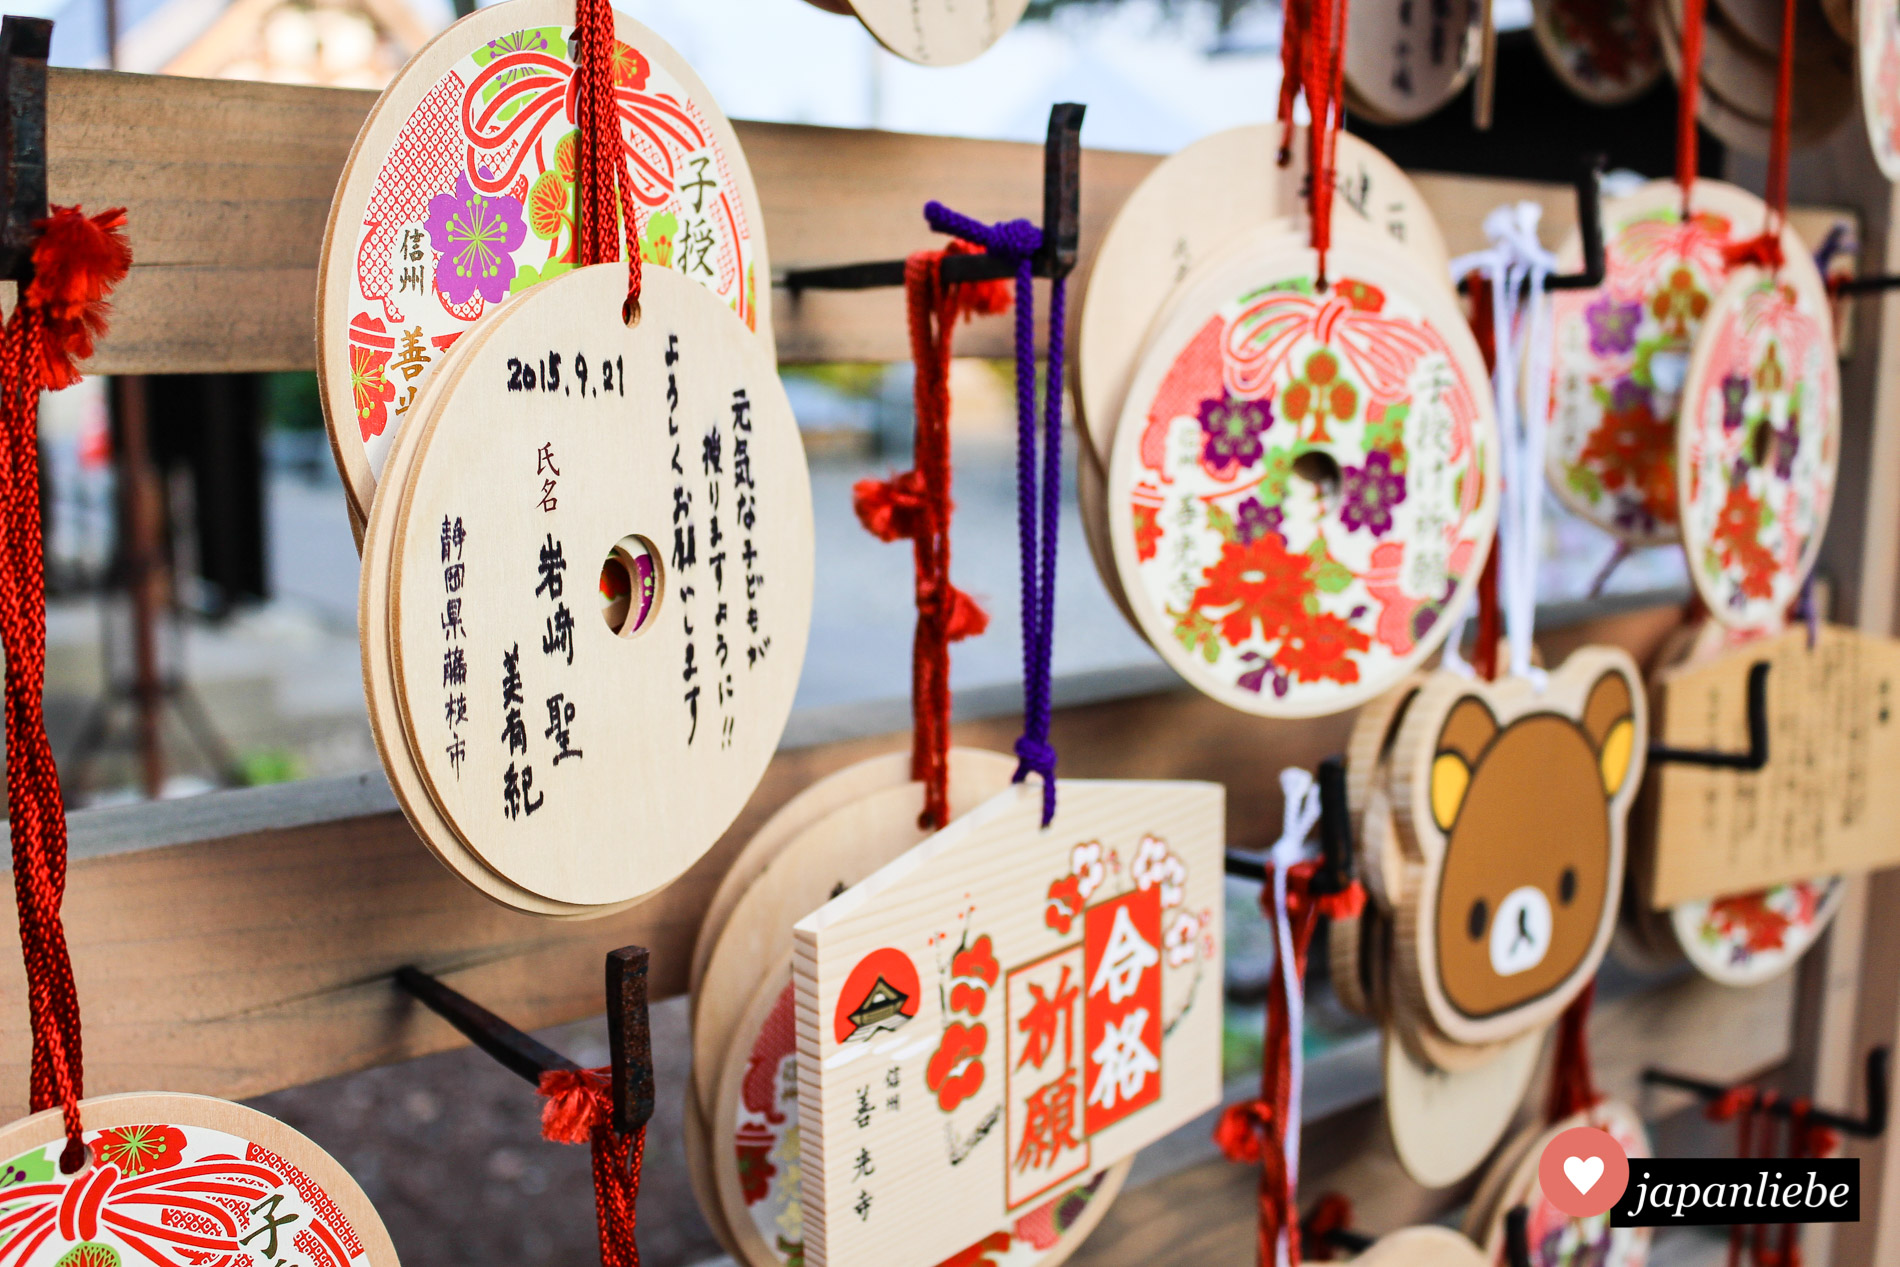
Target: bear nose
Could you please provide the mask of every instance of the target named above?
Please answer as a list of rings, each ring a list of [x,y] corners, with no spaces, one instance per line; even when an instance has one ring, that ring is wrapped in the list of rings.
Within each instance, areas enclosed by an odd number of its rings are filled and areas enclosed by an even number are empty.
[[[1489,951],[1492,968],[1502,978],[1529,971],[1543,961],[1550,947],[1553,925],[1551,905],[1542,890],[1534,886],[1523,886],[1509,893],[1501,902],[1490,931]]]

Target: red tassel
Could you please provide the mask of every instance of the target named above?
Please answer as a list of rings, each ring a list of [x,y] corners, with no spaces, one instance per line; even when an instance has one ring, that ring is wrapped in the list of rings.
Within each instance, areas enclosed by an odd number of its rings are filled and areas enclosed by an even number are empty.
[[[1364,910],[1366,899],[1365,889],[1359,881],[1353,880],[1342,890],[1333,894],[1316,895],[1315,900],[1320,913],[1333,920],[1358,918]]]
[[[1301,1238],[1310,1258],[1320,1261],[1332,1261],[1333,1248],[1329,1239],[1333,1233],[1351,1228],[1355,1214],[1351,1202],[1341,1194],[1332,1191],[1322,1196],[1302,1224]]]
[[[1008,311],[1013,303],[1014,293],[1014,280],[1006,278],[983,281],[958,283],[947,288],[952,304],[951,321],[959,316],[968,321],[979,315],[997,315]],[[945,248],[944,255],[983,254],[985,249],[977,245],[959,240],[952,240]]]
[[[952,585],[951,590],[951,609],[947,623],[946,636],[948,641],[953,642],[980,635],[987,630],[989,618],[986,612],[970,595]]]
[[[133,255],[124,231],[127,215],[122,207],[88,218],[79,207],[54,207],[50,216],[36,225],[43,232],[33,252],[34,275],[23,301],[41,312],[45,323],[41,371],[42,384],[49,390],[60,390],[80,380],[76,362],[89,358],[107,327],[108,293],[127,275]]]
[[[644,1126],[630,1136],[622,1136],[611,1127],[610,1072],[604,1069],[546,1071],[540,1076],[539,1091],[546,1099],[542,1116],[543,1137],[564,1144],[591,1143],[602,1267],[638,1267],[639,1259],[635,1236],[637,1199],[644,1151]]]
[[[902,539],[914,539],[923,531],[928,502],[920,474],[913,469],[894,476],[888,480],[862,479],[853,486],[853,507],[862,525],[881,541],[890,542]]]
[[[1272,1110],[1264,1101],[1256,1098],[1228,1105],[1218,1122],[1214,1134],[1214,1140],[1227,1160],[1249,1164],[1257,1163],[1262,1159],[1264,1142],[1270,1133]]]
[[[1733,243],[1726,247],[1724,253],[1725,260],[1731,268],[1746,265],[1753,265],[1770,270],[1778,270],[1784,261],[1779,235],[1770,233],[1764,233],[1755,237]]]

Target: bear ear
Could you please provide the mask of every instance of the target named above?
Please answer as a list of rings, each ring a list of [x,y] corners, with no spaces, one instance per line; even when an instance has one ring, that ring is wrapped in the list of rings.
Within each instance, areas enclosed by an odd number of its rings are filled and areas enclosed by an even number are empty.
[[[1451,708],[1439,733],[1431,773],[1430,795],[1433,819],[1441,831],[1449,831],[1456,818],[1480,756],[1498,730],[1497,721],[1485,702],[1476,696],[1464,696]]]
[[[1598,755],[1601,777],[1606,797],[1614,797],[1622,787],[1633,765],[1635,733],[1633,700],[1630,685],[1623,672],[1613,669],[1605,672],[1592,687],[1584,710],[1583,727]]]

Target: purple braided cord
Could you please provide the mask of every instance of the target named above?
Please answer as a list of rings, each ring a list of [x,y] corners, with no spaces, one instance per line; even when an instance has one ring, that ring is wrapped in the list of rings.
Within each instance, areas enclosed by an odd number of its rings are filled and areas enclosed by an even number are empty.
[[[1019,444],[1017,460],[1025,728],[1013,747],[1020,763],[1013,779],[1021,783],[1032,771],[1043,778],[1043,826],[1049,825],[1055,814],[1057,753],[1049,740],[1052,709],[1052,663],[1055,587],[1060,506],[1063,363],[1065,358],[1066,283],[1058,277],[1052,285],[1040,492],[1038,496],[1035,383],[1033,257],[1042,245],[1042,232],[1031,222],[1020,219],[989,226],[932,201],[924,209],[932,229],[983,246],[988,253],[1016,262],[1015,342]]]

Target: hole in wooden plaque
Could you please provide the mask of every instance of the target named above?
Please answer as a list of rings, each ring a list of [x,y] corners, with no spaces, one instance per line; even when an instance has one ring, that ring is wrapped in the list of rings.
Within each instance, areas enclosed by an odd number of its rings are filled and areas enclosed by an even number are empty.
[[[661,603],[664,575],[659,552],[650,540],[637,534],[625,536],[612,547],[601,567],[599,583],[602,617],[613,632],[624,638],[633,637],[651,625]]]
[[[1315,491],[1321,499],[1329,499],[1338,493],[1341,484],[1342,476],[1340,464],[1329,453],[1319,449],[1309,449],[1294,460],[1292,471],[1294,475],[1303,479],[1315,486]]]

